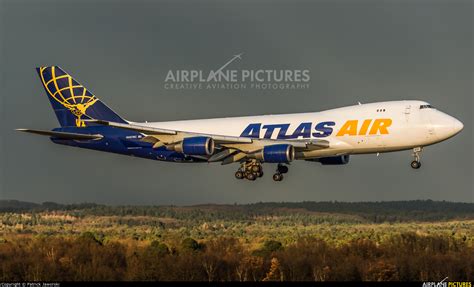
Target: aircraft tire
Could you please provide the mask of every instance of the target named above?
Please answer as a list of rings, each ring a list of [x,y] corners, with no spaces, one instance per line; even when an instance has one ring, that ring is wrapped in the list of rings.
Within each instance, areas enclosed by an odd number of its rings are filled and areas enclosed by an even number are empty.
[[[253,173],[247,173],[246,178],[251,181],[254,181],[256,179],[256,175]]]
[[[244,176],[243,172],[239,171],[238,170],[235,174],[235,177],[238,179],[243,179],[244,177]]]
[[[251,171],[255,173],[259,173],[261,170],[261,166],[259,165],[254,165],[251,167]]]
[[[283,179],[283,175],[280,173],[275,173],[273,176],[273,180],[276,181],[282,181]]]
[[[421,166],[421,162],[419,161],[415,161],[417,160],[411,162],[411,167],[414,169],[419,169]]]

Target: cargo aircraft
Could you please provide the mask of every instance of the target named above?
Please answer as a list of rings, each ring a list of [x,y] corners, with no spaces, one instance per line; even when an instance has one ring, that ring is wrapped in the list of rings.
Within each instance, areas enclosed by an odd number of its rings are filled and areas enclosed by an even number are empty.
[[[253,181],[263,176],[263,163],[272,163],[278,165],[272,179],[279,182],[288,171],[288,164],[296,160],[304,160],[325,165],[343,165],[348,163],[350,155],[380,153],[408,150],[413,150],[412,168],[417,170],[421,166],[420,155],[424,147],[449,139],[458,133],[463,129],[463,124],[455,118],[436,109],[427,102],[414,100],[395,101],[361,104],[318,112],[304,113],[159,122],[133,122],[122,118],[62,69],[56,66],[36,68],[40,79],[61,126],[52,130],[18,129],[20,131],[49,136],[54,143],[162,161],[189,163],[211,163],[218,162],[223,165],[234,163],[239,163],[239,167],[235,174],[235,178]]]

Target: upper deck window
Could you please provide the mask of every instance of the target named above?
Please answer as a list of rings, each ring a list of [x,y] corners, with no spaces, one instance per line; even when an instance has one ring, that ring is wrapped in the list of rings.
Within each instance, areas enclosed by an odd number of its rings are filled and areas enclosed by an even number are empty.
[[[432,108],[434,107],[429,104],[425,105],[420,105],[420,109],[434,109]]]

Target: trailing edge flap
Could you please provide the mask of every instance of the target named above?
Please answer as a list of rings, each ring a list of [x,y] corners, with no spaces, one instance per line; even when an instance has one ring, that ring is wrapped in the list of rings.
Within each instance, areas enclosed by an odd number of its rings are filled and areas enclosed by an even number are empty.
[[[230,156],[238,150],[234,149],[228,148],[230,149],[224,149],[224,150],[214,154],[207,160],[210,162],[214,162],[222,160]]]
[[[49,131],[44,130],[22,129],[15,129],[18,131],[31,133],[36,134],[53,137],[54,138],[64,139],[77,140],[98,140],[103,138],[103,136],[99,134],[89,134],[71,133],[67,132]]]
[[[221,165],[224,165],[231,164],[231,163],[239,161],[247,156],[247,154],[242,152],[238,152],[238,153],[231,155],[224,159],[221,163]]]

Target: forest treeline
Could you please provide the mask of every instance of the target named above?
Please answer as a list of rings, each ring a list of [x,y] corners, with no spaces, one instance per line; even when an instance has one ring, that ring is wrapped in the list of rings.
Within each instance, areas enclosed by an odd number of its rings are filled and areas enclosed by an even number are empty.
[[[247,220],[259,216],[275,216],[299,213],[332,213],[354,215],[367,222],[377,223],[385,222],[422,221],[438,221],[474,219],[474,203],[466,203],[425,200],[380,202],[331,202],[275,202],[247,204],[221,205],[171,206],[110,206],[91,203],[73,204],[60,204],[52,202],[45,202],[40,204],[10,200],[0,200],[0,212],[33,212],[56,211],[67,211],[75,216],[93,215],[98,216],[143,216],[166,217],[184,220],[190,220],[198,218],[205,221],[210,220]]]
[[[199,242],[191,238],[186,238],[169,246],[157,240],[143,244],[138,244],[132,241],[104,241],[95,237],[93,233],[86,232],[76,237],[47,236],[29,237],[20,237],[0,243],[0,281],[115,280],[158,280],[203,281],[281,281],[293,280],[310,281],[334,281],[357,280],[384,281],[388,280],[405,281],[439,281],[448,276],[451,281],[474,281],[474,248],[465,243],[465,239],[436,236],[421,236],[414,233],[405,233],[393,236],[380,244],[364,239],[355,240],[339,245],[331,245],[323,240],[312,237],[302,237],[292,244],[286,245],[274,240],[267,240],[255,249],[251,249],[236,238],[221,237]]]
[[[158,206],[109,206],[90,203],[65,205],[51,202],[41,204],[0,200],[0,281],[138,280],[223,281],[271,281],[290,280],[313,281],[365,280],[376,281],[439,281],[447,277],[454,281],[474,281],[474,204],[430,201],[368,202],[350,203],[342,202],[259,203],[240,205]]]

